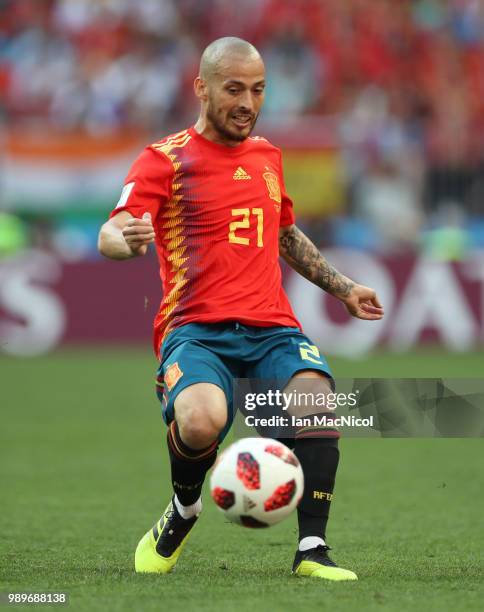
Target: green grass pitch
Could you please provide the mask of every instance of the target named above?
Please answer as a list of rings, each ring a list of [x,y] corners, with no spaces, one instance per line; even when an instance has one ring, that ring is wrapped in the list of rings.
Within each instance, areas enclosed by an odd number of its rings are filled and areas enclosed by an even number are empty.
[[[483,440],[346,439],[341,442],[342,455],[328,536],[336,561],[360,574],[358,583],[331,583],[293,578],[290,574],[296,539],[295,516],[269,530],[250,530],[226,523],[206,493],[204,511],[175,572],[168,576],[137,576],[133,569],[133,553],[138,540],[160,515],[170,497],[164,429],[153,390],[154,361],[148,350],[121,348],[117,350],[67,350],[39,359],[0,359],[2,422],[0,443],[2,488],[1,524],[1,591],[68,591],[71,610],[182,611],[263,611],[280,612],[322,610],[481,610],[483,601],[484,491]],[[482,377],[483,354],[448,355],[439,350],[404,355],[378,355],[362,361],[331,360],[337,376],[421,376]]]

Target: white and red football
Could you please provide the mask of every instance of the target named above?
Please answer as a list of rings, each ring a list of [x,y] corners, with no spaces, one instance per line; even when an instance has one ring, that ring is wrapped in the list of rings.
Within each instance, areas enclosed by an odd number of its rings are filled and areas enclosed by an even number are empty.
[[[283,444],[270,438],[244,438],[231,445],[220,455],[211,474],[210,487],[212,497],[218,507],[230,521],[248,527],[266,527],[276,524],[285,518],[296,508],[303,494],[304,480],[302,469],[295,454]]]

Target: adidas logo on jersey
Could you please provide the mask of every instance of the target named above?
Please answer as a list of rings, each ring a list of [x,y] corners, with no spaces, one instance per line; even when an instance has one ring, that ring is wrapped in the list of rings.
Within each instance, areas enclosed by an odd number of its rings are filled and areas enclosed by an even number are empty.
[[[233,179],[236,180],[250,180],[251,176],[247,174],[245,170],[241,167],[239,166],[235,171],[233,175]]]

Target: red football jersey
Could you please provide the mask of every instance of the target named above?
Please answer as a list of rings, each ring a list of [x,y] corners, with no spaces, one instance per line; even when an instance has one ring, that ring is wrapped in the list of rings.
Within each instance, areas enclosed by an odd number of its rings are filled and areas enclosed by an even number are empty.
[[[134,163],[127,177],[120,200],[111,217],[125,209],[138,219],[150,211],[154,227],[164,296],[154,323],[154,347],[158,355],[163,338],[175,327],[192,322],[202,323],[236,321],[246,325],[300,327],[282,287],[279,260],[279,227],[294,224],[294,215],[291,201],[285,193],[280,150],[263,138],[250,137],[237,146],[231,147],[212,142],[197,133],[193,127],[147,147]]]

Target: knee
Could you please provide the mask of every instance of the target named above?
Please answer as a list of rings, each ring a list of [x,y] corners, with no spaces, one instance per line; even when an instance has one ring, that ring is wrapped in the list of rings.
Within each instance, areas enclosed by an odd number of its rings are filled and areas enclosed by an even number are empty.
[[[189,448],[196,449],[200,449],[208,447],[217,439],[222,428],[218,428],[212,421],[207,421],[204,417],[200,418],[195,415],[191,420],[185,420],[177,421],[181,439]]]
[[[297,417],[303,417],[311,415],[330,414],[334,411],[331,407],[334,396],[332,385],[330,379],[321,373],[314,371],[302,371],[295,375],[290,382],[287,388],[295,392],[295,397],[300,398],[289,407],[289,412]]]
[[[227,410],[225,404],[212,398],[197,397],[199,398],[193,398],[189,404],[183,401],[175,404],[175,416],[182,441],[189,447],[195,449],[201,449],[207,447],[217,440],[226,423],[227,417]]]

